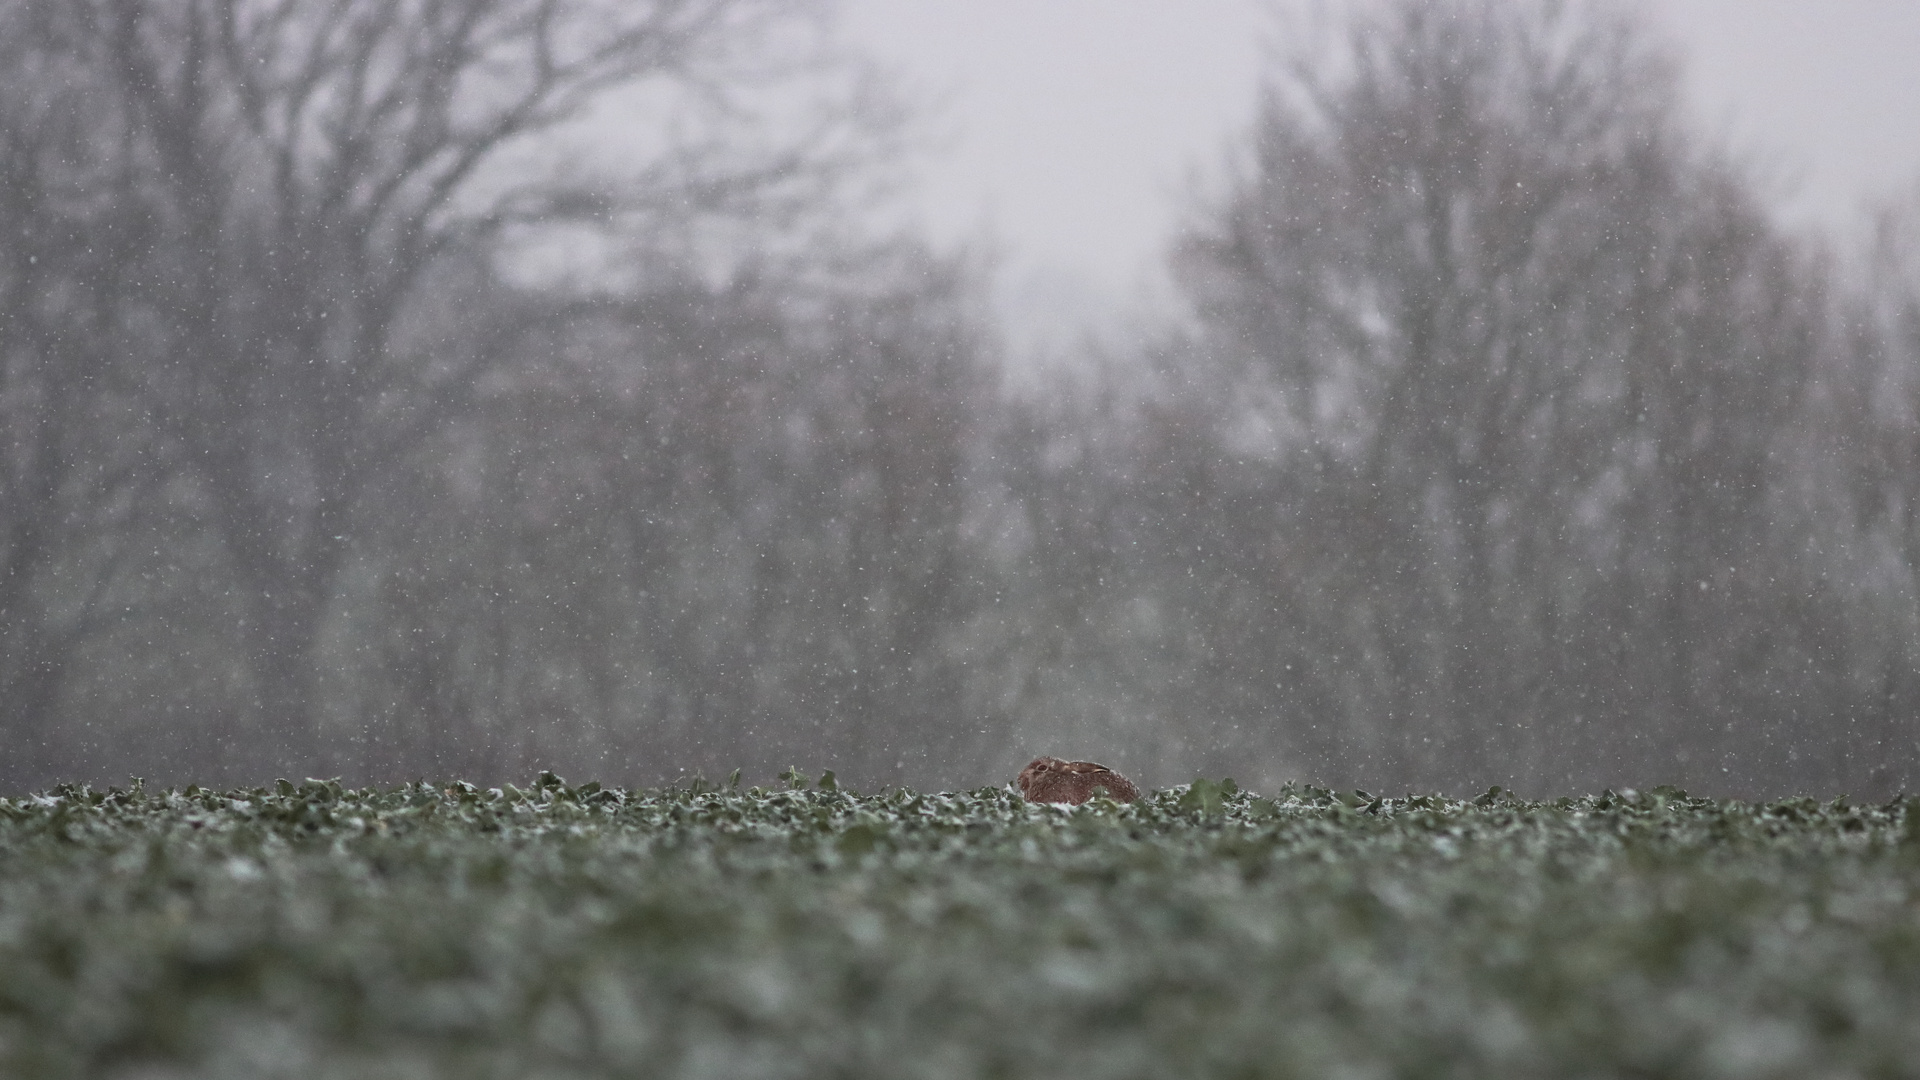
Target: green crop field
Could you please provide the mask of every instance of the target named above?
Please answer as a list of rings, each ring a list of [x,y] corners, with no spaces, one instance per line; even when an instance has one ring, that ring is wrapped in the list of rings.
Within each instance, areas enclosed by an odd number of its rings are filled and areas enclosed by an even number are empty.
[[[360,792],[317,781],[242,792],[62,789],[0,803],[0,1069],[8,1077],[1212,1077],[1887,1077],[1920,1075],[1920,803],[1718,803],[1667,790],[1525,803],[1495,791],[1477,800],[1385,799],[1294,786],[1263,799],[1208,781],[1154,794],[1135,806],[1031,807],[1005,791],[861,796],[790,774],[791,790],[609,790],[544,775],[529,790],[443,785]]]

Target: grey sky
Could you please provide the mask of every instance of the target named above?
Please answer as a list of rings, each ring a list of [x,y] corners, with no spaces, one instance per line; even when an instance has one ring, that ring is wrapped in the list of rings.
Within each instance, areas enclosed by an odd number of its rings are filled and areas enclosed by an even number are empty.
[[[1002,304],[1021,343],[1056,342],[1086,319],[1100,320],[1150,302],[1159,284],[1158,255],[1175,225],[1190,178],[1215,169],[1234,133],[1248,123],[1269,24],[1263,0],[845,0],[845,31],[930,97],[943,99],[944,147],[928,156],[910,206],[936,238],[990,240],[1003,259]],[[1785,220],[1840,229],[1854,224],[1861,201],[1920,181],[1920,0],[1655,0],[1646,6],[1690,55],[1688,92],[1705,131],[1724,135],[1758,163]]]

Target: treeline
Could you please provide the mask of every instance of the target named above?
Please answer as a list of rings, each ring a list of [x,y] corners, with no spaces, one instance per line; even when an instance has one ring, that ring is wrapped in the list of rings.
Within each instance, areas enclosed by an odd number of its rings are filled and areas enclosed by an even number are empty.
[[[1920,202],[1886,211],[1871,255],[1846,259],[1777,228],[1742,173],[1683,120],[1670,56],[1612,6],[1385,0],[1275,69],[1230,179],[1196,205],[1172,255],[1191,312],[1151,342],[1007,382],[972,264],[860,226],[860,201],[891,147],[890,111],[858,68],[823,44],[809,10],[769,0],[151,0],[0,0],[0,784],[17,790],[69,779],[252,780],[266,774],[503,779],[544,767],[620,783],[830,766],[855,785],[971,786],[1006,779],[1034,752],[1097,757],[1158,784],[1203,773],[1387,788],[1564,790],[1671,782],[1716,792],[1887,792],[1911,784],[1920,756]],[[608,140],[628,142],[619,171],[586,162]]]

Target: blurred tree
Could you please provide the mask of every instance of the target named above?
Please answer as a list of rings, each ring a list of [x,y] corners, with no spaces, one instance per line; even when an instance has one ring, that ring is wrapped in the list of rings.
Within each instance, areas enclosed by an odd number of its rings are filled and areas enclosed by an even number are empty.
[[[1866,707],[1882,749],[1873,766],[1885,779],[1875,787],[1912,786],[1916,724],[1920,724],[1920,186],[1918,182],[1904,197],[1879,209],[1862,289],[1845,299],[1839,322],[1847,329],[1845,346],[1824,379],[1819,447],[1839,470],[1820,470],[1810,484],[1810,499],[1829,522],[1845,523],[1834,549],[1850,554],[1847,579],[1856,583],[1851,606],[1864,619],[1845,644],[1853,668],[1867,672]]]
[[[77,649],[123,610],[108,612],[137,555],[129,530],[154,510],[154,432],[137,406],[136,364],[145,357],[142,314],[121,302],[139,286],[134,257],[147,237],[148,221],[116,149],[126,130],[103,84],[73,60],[73,29],[31,4],[0,4],[0,756],[20,770],[44,765],[51,721]]]
[[[1344,701],[1344,722],[1374,776],[1419,783],[1553,773],[1570,732],[1547,718],[1646,708],[1640,726],[1694,714],[1713,644],[1701,583],[1745,562],[1764,535],[1776,440],[1807,376],[1820,301],[1795,299],[1809,282],[1739,183],[1686,145],[1669,62],[1628,19],[1603,6],[1408,2],[1367,7],[1341,36],[1336,59],[1305,50],[1266,95],[1249,168],[1184,248],[1179,261],[1227,390],[1208,391],[1231,410],[1215,434],[1224,461],[1263,460],[1283,476],[1249,484],[1244,467],[1213,471],[1181,519],[1226,524],[1231,506],[1263,506],[1209,544],[1256,614],[1281,611],[1316,628],[1286,648],[1241,647],[1222,684],[1299,687],[1248,701]],[[1277,629],[1265,618],[1214,624],[1215,637],[1270,643]],[[1621,669],[1580,672],[1607,642],[1631,642]],[[1296,658],[1303,671],[1289,679],[1273,669]]]
[[[655,272],[646,288],[600,292],[507,292],[490,305],[512,313],[492,341],[512,357],[472,415],[450,427],[400,501],[446,508],[387,529],[381,548],[395,551],[375,624],[391,630],[352,681],[360,716],[394,714],[370,750],[382,760],[422,757],[486,773],[566,760],[643,779],[671,778],[676,768],[773,772],[798,759],[830,759],[841,775],[867,783],[938,780],[926,765],[973,749],[957,646],[985,594],[966,520],[974,419],[991,406],[965,271],[907,245],[882,245],[744,265],[719,282]]]
[[[90,132],[139,232],[111,252],[127,290],[113,302],[144,312],[142,407],[207,510],[247,602],[242,636],[259,712],[284,733],[289,756],[314,763],[316,642],[363,523],[356,518],[366,493],[420,440],[469,401],[481,368],[450,354],[394,349],[394,330],[427,270],[447,251],[517,224],[563,216],[682,211],[805,185],[797,178],[825,167],[827,128],[808,127],[795,143],[733,143],[686,112],[704,100],[716,118],[739,103],[735,96],[804,65],[773,38],[804,11],[779,0],[168,0],[14,0],[8,16],[44,27],[32,65],[75,72],[102,124]],[[675,107],[692,136],[634,138],[657,155],[614,187],[591,188],[574,161],[541,168],[526,150],[561,133],[614,92],[654,89],[633,107]],[[75,252],[103,238],[91,230],[61,238]],[[62,376],[83,385],[84,371],[64,364]]]

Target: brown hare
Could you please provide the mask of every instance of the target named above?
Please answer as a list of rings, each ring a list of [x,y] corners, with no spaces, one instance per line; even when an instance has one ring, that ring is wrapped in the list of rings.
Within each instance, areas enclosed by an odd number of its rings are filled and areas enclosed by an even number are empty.
[[[1066,761],[1051,757],[1039,757],[1029,764],[1019,774],[1017,785],[1027,802],[1081,805],[1092,796],[1096,788],[1104,788],[1109,797],[1117,801],[1130,802],[1139,799],[1139,791],[1133,783],[1104,765],[1083,761]]]

